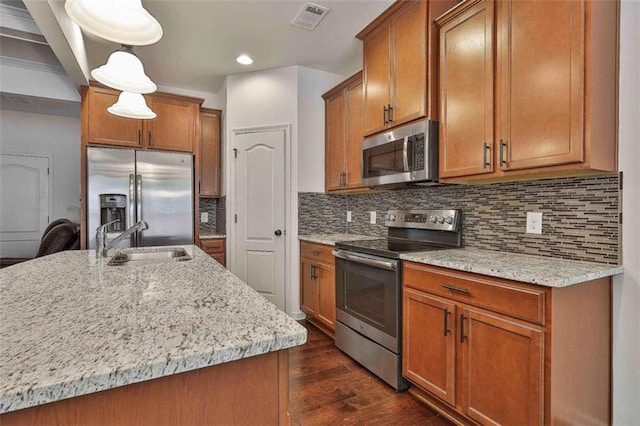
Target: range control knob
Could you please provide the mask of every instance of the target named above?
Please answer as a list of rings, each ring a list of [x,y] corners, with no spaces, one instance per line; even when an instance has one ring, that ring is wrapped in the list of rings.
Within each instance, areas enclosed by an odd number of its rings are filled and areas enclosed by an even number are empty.
[[[396,221],[396,217],[397,219],[396,215],[393,215],[393,214],[389,216],[389,219],[392,221]]]
[[[444,217],[440,216],[438,216],[437,219],[438,223],[443,224],[444,222]]]
[[[453,218],[451,217],[447,217],[445,220],[446,223],[448,224],[452,224],[453,222]]]
[[[429,221],[432,223],[436,223],[437,221],[437,217],[435,216],[430,216]]]

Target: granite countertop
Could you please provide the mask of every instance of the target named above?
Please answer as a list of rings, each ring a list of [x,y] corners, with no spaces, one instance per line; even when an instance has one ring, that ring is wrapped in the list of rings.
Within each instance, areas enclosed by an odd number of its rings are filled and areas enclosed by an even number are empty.
[[[569,260],[539,256],[469,248],[455,249],[401,254],[401,259],[437,266],[523,282],[551,287],[563,287],[605,277],[616,275],[623,272],[623,267],[619,266]]]
[[[95,259],[95,251],[67,251],[39,258],[0,270],[0,413],[6,412],[257,355],[304,344],[307,330],[194,245],[183,246],[194,259],[180,262],[116,266],[106,266],[108,259]]]
[[[371,236],[352,234],[344,234],[323,234],[303,235],[299,235],[298,238],[300,241],[304,241],[328,245],[335,246],[335,242],[345,241],[368,240],[372,240],[382,238],[378,236]]]
[[[200,233],[199,235],[199,239],[201,240],[210,239],[226,239],[226,234],[220,233]]]

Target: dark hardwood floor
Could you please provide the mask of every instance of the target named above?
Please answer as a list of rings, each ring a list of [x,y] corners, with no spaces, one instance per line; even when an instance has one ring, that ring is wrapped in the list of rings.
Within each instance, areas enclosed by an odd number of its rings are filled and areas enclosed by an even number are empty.
[[[405,392],[399,393],[362,367],[335,347],[333,341],[309,323],[302,322],[308,331],[307,344],[289,350],[290,398],[289,409],[294,426],[329,425],[413,425],[450,426],[449,422]]]

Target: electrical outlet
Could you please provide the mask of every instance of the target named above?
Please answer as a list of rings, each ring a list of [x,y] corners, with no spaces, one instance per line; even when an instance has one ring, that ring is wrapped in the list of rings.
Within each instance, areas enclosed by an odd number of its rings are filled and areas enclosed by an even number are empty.
[[[372,224],[376,224],[376,211],[371,211],[370,214],[370,223]]]
[[[200,215],[200,222],[203,223],[208,223],[209,219],[208,217],[208,213],[206,212],[201,212]]]
[[[351,211],[347,211],[347,219],[346,217],[347,222],[352,222],[352,213]]]
[[[526,233],[538,234],[542,234],[542,212],[527,212],[526,225]]]

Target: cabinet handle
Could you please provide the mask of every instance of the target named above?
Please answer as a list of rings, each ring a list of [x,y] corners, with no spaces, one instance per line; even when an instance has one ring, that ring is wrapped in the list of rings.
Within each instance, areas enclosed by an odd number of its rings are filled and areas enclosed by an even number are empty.
[[[448,326],[448,318],[450,314],[450,312],[446,309],[442,312],[444,312],[444,336],[447,336],[451,331]]]
[[[501,139],[500,140],[500,167],[503,167],[506,163],[505,159],[504,158],[504,150],[507,144]]]
[[[442,285],[442,287],[446,289],[454,292],[459,293],[466,295],[469,295],[469,290],[462,288],[455,287],[447,284]]]
[[[383,121],[385,125],[388,123],[387,118],[387,108],[385,105],[383,108]]]
[[[152,133],[150,129],[148,132],[148,145],[151,146],[152,146]]]
[[[464,328],[464,321],[469,317],[465,317],[464,314],[461,314],[460,321],[460,343],[464,343],[465,340],[468,340],[467,336],[465,335]]]
[[[391,123],[393,120],[393,115],[392,117],[393,112],[393,108],[389,103],[388,108],[388,123]]]
[[[315,280],[317,278],[316,269],[316,265],[311,264],[311,279]]]
[[[483,155],[483,168],[487,168],[490,164],[488,160],[488,155],[490,151],[490,147],[488,143],[486,142],[484,142]]]
[[[138,129],[138,146],[141,146],[142,144],[141,140],[142,136],[141,137],[142,130],[140,129]]]

